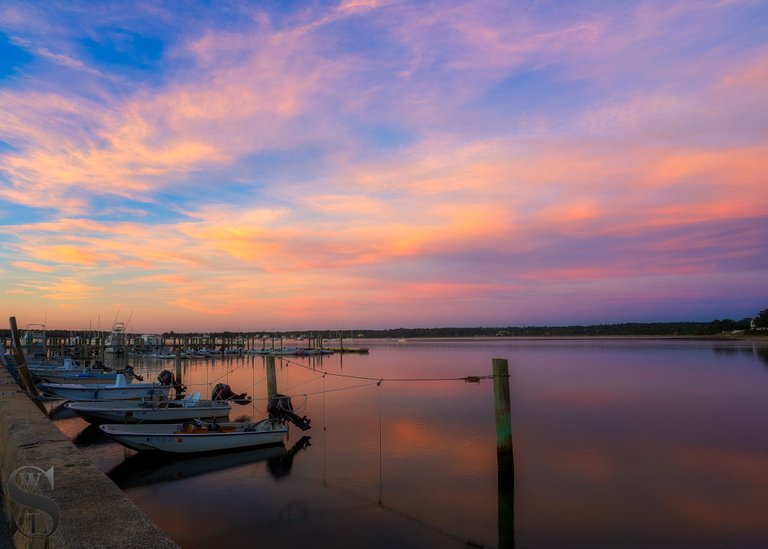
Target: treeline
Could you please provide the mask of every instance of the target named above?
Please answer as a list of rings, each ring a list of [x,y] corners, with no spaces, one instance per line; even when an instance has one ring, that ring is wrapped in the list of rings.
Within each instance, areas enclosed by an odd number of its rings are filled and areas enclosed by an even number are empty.
[[[667,322],[645,323],[602,324],[583,326],[538,326],[514,327],[416,328],[403,328],[383,330],[360,330],[354,333],[359,336],[377,338],[460,337],[504,336],[527,337],[609,336],[704,336],[739,331],[746,331],[750,329],[750,318],[737,321],[727,319],[708,322]]]
[[[341,332],[333,330],[266,332],[250,332],[246,333],[230,332],[206,333],[210,337],[231,339],[239,337],[295,337],[299,335],[319,337],[332,340],[356,338],[434,338],[457,337],[560,337],[583,336],[710,336],[719,334],[750,330],[750,317],[737,321],[729,319],[715,320],[708,322],[672,322],[632,323],[561,326],[491,327],[445,327],[423,328],[403,328],[374,330],[370,329],[345,330]],[[65,337],[87,333],[62,330],[48,330],[47,337]],[[172,331],[162,334],[167,338],[200,336],[200,333],[177,333]],[[0,336],[9,337],[9,330],[0,330]]]

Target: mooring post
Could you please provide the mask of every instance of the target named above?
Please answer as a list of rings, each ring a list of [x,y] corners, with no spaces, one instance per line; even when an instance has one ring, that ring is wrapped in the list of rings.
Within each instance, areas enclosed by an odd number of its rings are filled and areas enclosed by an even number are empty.
[[[277,387],[275,367],[275,356],[266,356],[267,384],[268,399],[277,393]]]
[[[506,359],[493,358],[493,372],[496,430],[497,454],[497,465],[500,478],[509,476],[513,479],[514,473],[512,435],[510,413],[510,397],[508,363]]]
[[[24,356],[19,335],[15,316],[11,316],[9,319],[10,328],[15,361],[22,383],[24,389],[30,397],[40,397],[39,392],[32,378],[27,365],[25,356]],[[42,407],[38,400],[38,407]]]
[[[501,549],[514,547],[514,466],[511,421],[508,361],[504,359],[493,358],[493,371],[497,448],[498,488],[498,545]]]

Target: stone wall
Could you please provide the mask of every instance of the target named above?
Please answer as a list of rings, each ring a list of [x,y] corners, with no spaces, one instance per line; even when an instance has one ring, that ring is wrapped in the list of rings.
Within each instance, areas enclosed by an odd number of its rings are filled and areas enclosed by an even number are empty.
[[[6,369],[0,364],[0,483],[3,489],[4,510],[13,531],[16,521],[30,520],[34,514],[28,512],[30,508],[19,504],[10,496],[8,487],[11,473],[21,466],[34,466],[46,471],[54,467],[54,489],[45,491],[40,494],[56,503],[60,522],[55,531],[46,537],[31,538],[16,530],[12,538],[16,547],[44,548],[112,548],[170,548],[177,547],[108,477],[86,458],[19,387]],[[38,531],[25,522],[22,530],[27,532]]]

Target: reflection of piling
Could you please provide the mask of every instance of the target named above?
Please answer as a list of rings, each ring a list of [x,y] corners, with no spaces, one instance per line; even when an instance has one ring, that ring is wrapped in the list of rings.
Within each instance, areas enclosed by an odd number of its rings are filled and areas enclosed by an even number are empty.
[[[510,398],[508,360],[493,358],[493,371],[496,424],[498,483],[498,532],[499,548],[505,548],[514,547],[514,466],[512,436],[510,412]]]
[[[182,383],[182,379],[181,356],[181,347],[176,347],[175,352],[175,377],[176,381],[180,386]]]
[[[271,397],[277,393],[277,387],[275,367],[275,356],[266,356],[267,385],[268,397],[272,398]]]

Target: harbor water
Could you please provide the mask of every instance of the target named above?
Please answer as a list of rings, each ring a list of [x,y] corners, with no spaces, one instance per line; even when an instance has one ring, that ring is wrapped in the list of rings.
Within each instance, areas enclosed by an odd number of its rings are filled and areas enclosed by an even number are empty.
[[[167,458],[141,455],[107,439],[98,429],[48,402],[57,426],[181,547],[499,547],[638,547],[755,548],[768,546],[768,365],[768,342],[604,339],[538,340],[499,338],[455,340],[355,341],[370,348],[370,354],[276,358],[278,391],[290,395],[299,415],[311,418],[313,428],[305,433],[293,427],[284,446],[197,457]],[[250,405],[233,405],[231,419],[266,417],[266,370],[263,356],[231,356],[213,359],[185,359],[182,364],[183,383],[207,397],[216,383],[228,383],[235,392],[247,392],[255,398]],[[515,470],[514,487],[500,490],[497,480],[493,380],[463,380],[468,376],[490,376],[494,357],[509,361]],[[173,361],[130,359],[137,372],[152,378],[162,369],[174,369]]]

